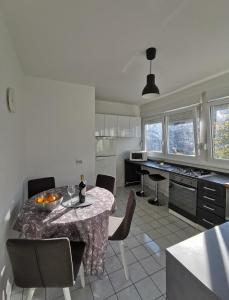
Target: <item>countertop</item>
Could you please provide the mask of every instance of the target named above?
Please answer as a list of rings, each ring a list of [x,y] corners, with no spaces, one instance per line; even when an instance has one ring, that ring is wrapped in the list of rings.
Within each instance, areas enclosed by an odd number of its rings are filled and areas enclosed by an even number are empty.
[[[190,272],[194,276],[220,299],[229,299],[229,228],[229,222],[222,224],[188,239],[169,248],[165,251],[170,254]]]
[[[219,174],[215,174],[213,175],[207,175],[203,177],[200,178],[200,179],[205,181],[212,182],[223,185],[228,185],[228,189],[229,187],[229,175]]]
[[[165,162],[163,163],[165,164],[160,164],[160,162],[151,160],[143,161],[135,161],[125,160],[131,163],[143,166],[150,168],[157,169],[161,171],[167,172],[171,172],[179,174],[179,172],[177,169],[181,166],[179,165],[172,164]],[[207,175],[203,175],[205,176],[198,177],[198,180],[202,180],[219,184],[224,185],[228,183],[229,185],[229,174],[223,174],[212,171],[214,173]],[[190,168],[190,166],[181,165],[184,167]],[[208,169],[206,169],[210,171],[212,170]],[[187,175],[186,175],[184,176],[189,176]]]

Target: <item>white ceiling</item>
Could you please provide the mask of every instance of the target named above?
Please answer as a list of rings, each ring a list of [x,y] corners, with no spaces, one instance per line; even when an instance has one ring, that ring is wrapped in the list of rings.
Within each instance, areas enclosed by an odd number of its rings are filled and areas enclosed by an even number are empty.
[[[105,100],[141,104],[147,102],[141,98],[141,92],[144,86],[149,67],[144,52],[147,47],[152,46],[157,47],[157,56],[152,65],[153,71],[156,75],[156,82],[162,94],[168,93],[185,85],[229,68],[229,0],[223,0],[1,0],[4,13],[25,73],[27,74],[65,81],[93,85],[96,89],[96,98]]]

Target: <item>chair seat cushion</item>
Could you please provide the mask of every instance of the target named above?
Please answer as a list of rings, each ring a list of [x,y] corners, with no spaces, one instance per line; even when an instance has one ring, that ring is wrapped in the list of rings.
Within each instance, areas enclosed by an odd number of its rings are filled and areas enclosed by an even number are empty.
[[[136,173],[140,175],[149,175],[150,174],[148,170],[137,170]]]
[[[113,235],[120,225],[122,223],[123,219],[124,218],[111,216],[109,218],[108,236],[109,237],[113,236]]]
[[[165,178],[165,177],[159,174],[150,174],[149,177],[151,180],[156,181],[161,181],[167,178]]]

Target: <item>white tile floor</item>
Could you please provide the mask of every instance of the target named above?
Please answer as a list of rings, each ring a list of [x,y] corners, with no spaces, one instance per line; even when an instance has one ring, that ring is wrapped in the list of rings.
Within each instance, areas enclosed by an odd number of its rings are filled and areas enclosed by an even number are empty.
[[[81,287],[78,279],[76,285],[71,288],[71,294],[72,300],[89,300],[93,299],[122,300],[136,300],[140,299],[147,300],[152,299],[165,300],[166,294],[166,273],[165,248],[173,245],[200,232],[194,228],[168,213],[168,208],[165,206],[156,207],[149,204],[145,198],[136,198],[137,204],[129,236],[126,241],[126,253],[130,276],[128,282],[125,278],[121,262],[119,247],[117,242],[110,242],[107,250],[105,267],[106,273],[101,280],[94,276],[87,277],[85,289]],[[114,215],[123,216],[126,206],[129,191],[136,188],[129,187],[127,188],[118,188],[116,197],[118,210]],[[59,300],[63,300],[62,289],[46,289],[46,296],[44,289],[38,289],[35,293],[34,300],[38,300],[45,299],[50,300],[54,299]],[[26,291],[15,287],[12,293],[11,300],[25,299]]]

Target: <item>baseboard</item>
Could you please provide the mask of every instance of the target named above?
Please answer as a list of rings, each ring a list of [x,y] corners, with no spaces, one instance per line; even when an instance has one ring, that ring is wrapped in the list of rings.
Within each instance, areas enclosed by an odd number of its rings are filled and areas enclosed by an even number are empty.
[[[194,222],[179,214],[171,209],[169,209],[169,213],[175,216],[185,222],[198,230],[202,231],[206,231],[206,228],[205,228],[198,224]]]

